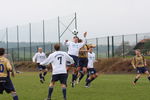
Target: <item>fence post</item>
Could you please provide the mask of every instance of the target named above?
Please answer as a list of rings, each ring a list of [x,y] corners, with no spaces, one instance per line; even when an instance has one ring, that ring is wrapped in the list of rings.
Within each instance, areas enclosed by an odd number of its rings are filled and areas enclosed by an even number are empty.
[[[60,37],[61,39],[60,34],[60,19],[58,15],[58,41],[60,45]]]
[[[112,36],[112,57],[114,57],[115,56],[114,51],[114,36]]]
[[[109,46],[107,46],[108,58],[110,57],[110,46],[109,39],[109,35],[107,38],[107,45]]]
[[[43,50],[45,53],[45,23],[43,19]]]
[[[75,11],[75,29],[77,29],[77,15]]]
[[[25,46],[24,48],[24,62],[25,60]]]
[[[138,42],[138,34],[136,34],[136,45]]]
[[[14,51],[12,47],[12,59],[14,63]]]
[[[99,47],[98,44],[99,46],[98,42],[98,38],[96,38],[96,48],[97,60],[99,57],[99,51],[98,53],[99,48],[98,50]]]
[[[9,44],[8,39],[8,28],[6,28],[6,43],[7,47],[6,45],[7,51],[7,55],[8,53],[8,47],[9,49],[8,45],[9,47],[8,42]]]
[[[31,33],[32,29],[31,31],[32,26],[31,28],[31,23],[29,23],[29,34],[30,46],[30,60],[32,60],[32,46],[31,48],[32,43],[31,45],[32,40],[30,39],[32,39],[31,35],[32,31]]]
[[[125,43],[124,39],[124,35],[122,35],[122,44],[123,48],[122,46],[123,50],[122,48],[123,58],[125,57],[124,52],[125,54],[125,50],[124,41]]]
[[[17,24],[17,43],[18,55],[18,59],[17,59],[19,62],[19,28]]]

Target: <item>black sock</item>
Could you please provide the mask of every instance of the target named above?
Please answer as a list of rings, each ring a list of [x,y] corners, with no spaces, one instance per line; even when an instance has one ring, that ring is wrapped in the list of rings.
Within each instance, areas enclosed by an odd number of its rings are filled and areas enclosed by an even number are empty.
[[[13,99],[14,100],[18,100],[18,96],[14,96]]]
[[[88,85],[91,81],[92,80],[88,79],[86,81],[86,86],[88,86]]]
[[[87,81],[89,77],[89,75],[88,73],[85,81]]]
[[[82,73],[79,74],[82,76],[79,77],[79,81],[81,81],[84,76],[84,74]]]
[[[64,100],[66,100],[66,88],[62,88],[62,92],[63,94]]]
[[[135,78],[134,83],[136,83],[137,82],[139,78]]]
[[[76,74],[72,74],[72,82],[73,82],[77,79],[77,75]]]
[[[44,71],[43,76],[46,76],[47,72],[45,72]]]
[[[92,77],[91,82],[95,80],[97,78],[93,78]]]
[[[149,82],[150,80],[150,75],[148,78]]]
[[[43,77],[41,72],[39,75],[40,79],[44,78]]]
[[[51,96],[53,91],[53,87],[49,87],[48,95],[48,99],[51,99]]]

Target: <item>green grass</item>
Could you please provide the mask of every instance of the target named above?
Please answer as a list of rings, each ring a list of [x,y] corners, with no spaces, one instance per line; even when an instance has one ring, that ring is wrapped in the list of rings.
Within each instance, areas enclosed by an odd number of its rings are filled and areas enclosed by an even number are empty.
[[[90,88],[84,88],[84,80],[78,85],[74,88],[71,88],[69,82],[68,85],[68,100],[143,100],[149,100],[150,96],[150,81],[149,83],[145,76],[142,77],[139,81],[137,85],[138,86],[133,86],[131,83],[134,78],[135,75],[101,75],[92,83]],[[18,94],[20,99],[21,100],[43,100],[47,97],[48,87],[50,79],[50,74],[46,76],[46,81],[43,85],[39,82],[38,73],[32,72],[34,73],[28,72],[30,73],[25,73],[17,75],[15,78],[12,78]],[[54,90],[53,96],[52,100],[63,100],[61,91],[60,84],[58,83]],[[12,100],[10,95],[9,95],[5,93],[2,95],[0,95],[0,100]]]

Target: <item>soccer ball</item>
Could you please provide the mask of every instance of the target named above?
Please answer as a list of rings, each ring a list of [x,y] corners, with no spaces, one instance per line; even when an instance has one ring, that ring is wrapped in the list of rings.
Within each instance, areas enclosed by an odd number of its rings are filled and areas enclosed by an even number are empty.
[[[72,32],[72,34],[77,35],[78,33],[78,32],[75,28]]]

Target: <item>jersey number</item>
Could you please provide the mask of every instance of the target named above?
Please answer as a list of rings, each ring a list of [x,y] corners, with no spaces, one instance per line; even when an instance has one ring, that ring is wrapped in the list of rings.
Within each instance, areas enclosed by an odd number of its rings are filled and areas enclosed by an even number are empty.
[[[0,64],[0,72],[4,72],[4,65],[2,64]]]
[[[62,57],[58,57],[58,59],[60,62],[61,65],[62,63]]]

